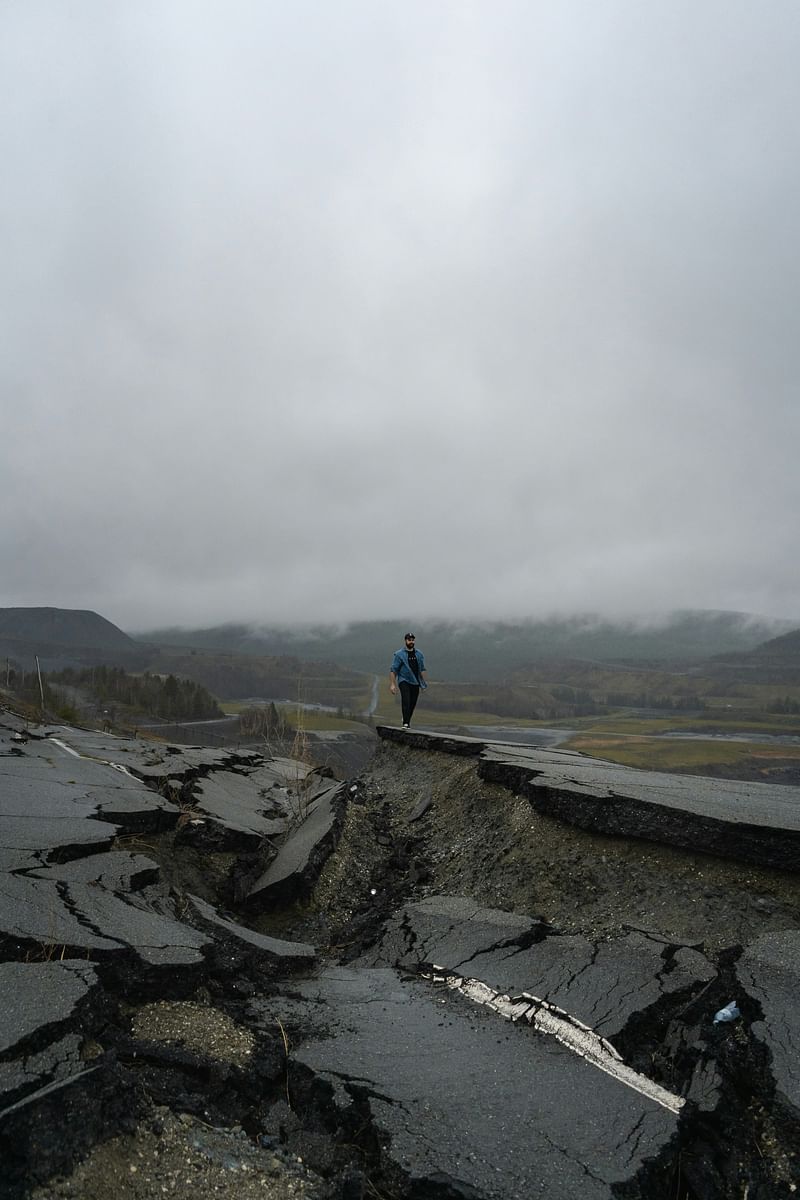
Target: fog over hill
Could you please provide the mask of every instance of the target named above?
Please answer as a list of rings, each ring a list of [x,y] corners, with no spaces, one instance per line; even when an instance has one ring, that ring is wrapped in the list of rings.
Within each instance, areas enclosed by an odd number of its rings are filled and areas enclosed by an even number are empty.
[[[44,670],[103,663],[123,666],[131,670],[165,670],[164,647],[179,651],[197,650],[244,657],[275,658],[288,655],[305,663],[328,663],[357,672],[384,674],[406,628],[413,627],[432,679],[459,681],[500,679],[528,664],[554,659],[689,665],[721,657],[750,667],[797,657],[800,632],[794,623],[743,613],[708,611],[687,611],[615,621],[588,614],[518,622],[420,622],[408,619],[382,620],[338,626],[256,626],[231,623],[203,629],[178,628],[155,630],[133,638],[96,612],[50,608],[0,608],[0,654],[28,670],[37,655]]]
[[[792,660],[800,666],[800,629],[795,629],[790,632],[771,639],[755,648],[749,656],[755,659],[775,659]]]
[[[736,679],[747,682],[756,677],[762,682],[792,686],[800,686],[800,628],[772,638],[749,650],[718,655],[707,667],[708,673],[718,678]]]
[[[677,661],[694,662],[717,655],[743,653],[795,627],[796,622],[775,620],[746,613],[687,611],[665,615],[615,621],[591,615],[554,617],[524,622],[421,622],[405,620],[362,622],[336,627],[277,627],[230,624],[204,629],[166,629],[149,631],[144,637],[153,644],[196,647],[245,654],[272,655],[291,654],[303,659],[325,660],[357,670],[384,673],[406,629],[413,627],[433,678],[464,680],[501,678],[522,665],[552,657],[611,660]]]
[[[0,132],[4,163],[0,243],[4,413],[0,451],[0,606],[56,604],[102,611],[128,631],[224,622],[347,622],[406,612],[509,621],[571,610],[614,614],[698,607],[791,616],[800,593],[797,547],[800,342],[797,115],[800,105],[798,0],[530,3],[468,1],[330,4],[20,0],[0,5]]]

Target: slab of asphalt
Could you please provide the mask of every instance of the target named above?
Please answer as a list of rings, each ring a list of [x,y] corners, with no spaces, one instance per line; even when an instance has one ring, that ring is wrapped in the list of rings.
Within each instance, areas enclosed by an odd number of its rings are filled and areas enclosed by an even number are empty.
[[[335,844],[343,818],[347,792],[344,783],[322,780],[303,795],[302,819],[297,822],[271,864],[253,883],[247,895],[247,903],[250,909],[276,905],[293,897],[304,896],[317,876],[320,868]]]
[[[528,917],[481,908],[463,897],[437,896],[404,906],[390,920],[377,946],[359,962],[373,966],[390,965],[409,971],[429,967],[479,981],[511,997],[524,993],[563,1010],[607,1039],[621,1033],[633,1015],[643,1013],[674,993],[693,994],[716,977],[716,970],[707,957],[691,946],[677,946],[663,939],[633,931],[624,937],[593,942],[584,937],[558,934]]]
[[[217,770],[233,764],[260,764],[264,758],[258,751],[230,748],[215,749],[197,746],[172,745],[135,737],[130,738],[99,731],[71,726],[53,726],[44,728],[46,736],[56,739],[64,738],[72,751],[87,761],[115,764],[126,769],[140,778],[157,784],[175,775],[185,776],[189,770],[199,774],[206,770]]]
[[[297,1058],[334,1083],[342,1107],[359,1098],[391,1145],[391,1154],[412,1184],[449,1187],[453,1193],[504,1197],[605,1195],[637,1176],[646,1160],[660,1153],[676,1133],[682,1100],[656,1088],[624,1065],[610,1042],[629,1022],[672,995],[694,995],[716,977],[715,969],[701,952],[637,934],[596,946],[581,938],[560,937],[530,917],[481,908],[465,898],[436,896],[404,907],[394,915],[377,947],[347,970],[327,970],[319,980],[299,986],[300,1002],[280,1003],[281,1019],[324,1031],[303,1045]],[[492,999],[492,1017],[466,1003],[454,1003],[446,991],[416,984],[408,973],[423,973],[483,1004]],[[510,1031],[500,1018],[503,1014],[528,1026]],[[669,1116],[656,1116],[657,1107],[667,1108]]]
[[[2,1197],[27,1194],[27,1183],[67,1162],[108,1129],[130,1121],[137,1102],[123,1084],[118,1069],[89,1032],[103,1027],[116,1008],[149,994],[167,996],[194,991],[201,982],[234,970],[262,981],[280,971],[310,965],[316,955],[313,946],[270,937],[247,928],[202,899],[177,895],[163,876],[162,865],[139,849],[126,848],[124,839],[172,837],[182,810],[127,768],[157,768],[159,748],[135,746],[80,730],[42,728],[38,733],[3,717],[0,723],[0,993],[0,1148],[9,1169],[0,1185]],[[228,769],[232,754],[187,752],[185,763],[177,747],[169,750],[170,777],[186,795],[199,770]],[[241,806],[234,795],[219,819],[233,823],[241,818]],[[251,788],[253,821],[263,800],[258,785]],[[120,1092],[120,1105],[105,1103],[112,1092]],[[68,1123],[61,1133],[59,1107]]]
[[[330,968],[316,980],[300,983],[301,1009],[282,999],[277,1010],[286,1024],[302,1017],[325,1034],[304,1044],[295,1057],[332,1085],[343,1108],[356,1099],[365,1101],[389,1155],[413,1186],[451,1188],[444,1193],[526,1200],[537,1194],[559,1200],[577,1197],[612,1197],[614,1188],[634,1178],[646,1159],[658,1155],[677,1133],[677,1115],[592,1067],[557,1042],[508,1024],[444,990],[437,991],[386,969]]]
[[[476,739],[382,726],[376,730],[380,738],[426,750],[476,756],[481,779],[502,784],[527,798],[535,810],[594,832],[644,838],[690,849],[701,845],[713,853],[787,870],[800,871],[800,787],[662,773],[617,765],[571,752],[482,741]]]
[[[284,792],[280,792],[273,783],[269,785],[261,784],[247,775],[223,770],[201,780],[192,788],[197,819],[208,819],[220,828],[242,836],[241,842],[256,848],[264,837],[274,837],[287,831],[290,818]]]
[[[765,934],[748,945],[736,965],[736,974],[743,993],[758,1005],[762,1019],[753,1023],[752,1030],[754,1036],[765,1045],[769,1054],[778,1097],[794,1121],[800,1120],[800,1022],[798,1018],[798,981],[800,977],[800,931],[788,930],[780,933]]]

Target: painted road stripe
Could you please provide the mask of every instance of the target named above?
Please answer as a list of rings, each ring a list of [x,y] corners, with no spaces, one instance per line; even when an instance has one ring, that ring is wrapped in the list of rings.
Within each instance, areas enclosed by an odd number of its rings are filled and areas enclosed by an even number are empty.
[[[421,972],[423,976],[437,983],[442,983],[513,1022],[524,1020],[538,1031],[553,1036],[567,1048],[607,1074],[674,1113],[679,1113],[686,1101],[627,1066],[611,1044],[573,1016],[542,999],[525,992],[515,997],[496,991],[481,981],[464,977],[434,964],[431,970]]]
[[[58,738],[50,736],[46,739],[76,758],[86,761],[96,762],[109,767],[125,775],[138,783],[141,782],[125,765],[120,764],[93,756],[82,754]]]

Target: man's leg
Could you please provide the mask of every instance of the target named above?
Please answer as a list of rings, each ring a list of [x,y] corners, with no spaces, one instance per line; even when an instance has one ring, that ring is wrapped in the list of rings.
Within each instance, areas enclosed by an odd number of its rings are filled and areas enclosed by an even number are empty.
[[[401,681],[399,684],[401,694],[402,706],[402,720],[404,725],[409,725],[418,699],[420,687]]]

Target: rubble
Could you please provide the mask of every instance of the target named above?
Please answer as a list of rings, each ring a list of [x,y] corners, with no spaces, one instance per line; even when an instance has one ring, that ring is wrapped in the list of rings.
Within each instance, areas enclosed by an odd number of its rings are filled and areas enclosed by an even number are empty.
[[[170,746],[67,727],[34,726],[0,710],[0,1109],[1,1197],[16,1198],[201,1196],[416,1197],[624,1197],[630,1200],[776,1199],[800,1187],[796,1150],[800,1103],[794,999],[800,970],[800,825],[797,790],[703,780],[635,772],[574,755],[382,728],[377,758],[354,782],[254,752]],[[741,1016],[715,1025],[714,1016],[734,996]]]

